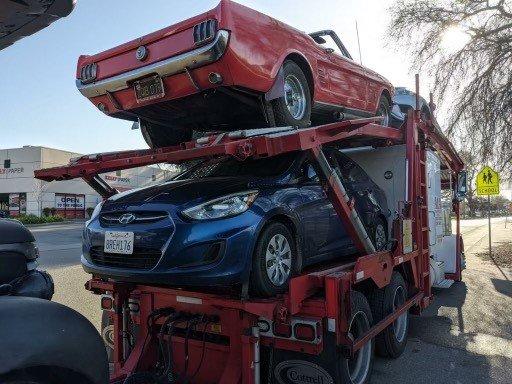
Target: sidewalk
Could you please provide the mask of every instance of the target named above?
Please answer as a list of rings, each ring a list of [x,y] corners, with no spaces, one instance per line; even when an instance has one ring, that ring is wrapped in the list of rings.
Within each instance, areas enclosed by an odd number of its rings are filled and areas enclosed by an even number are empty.
[[[69,220],[65,220],[58,222],[47,223],[35,224],[25,224],[25,227],[30,228],[39,228],[43,227],[60,225],[73,224],[84,224],[88,220],[84,219],[71,219]]]

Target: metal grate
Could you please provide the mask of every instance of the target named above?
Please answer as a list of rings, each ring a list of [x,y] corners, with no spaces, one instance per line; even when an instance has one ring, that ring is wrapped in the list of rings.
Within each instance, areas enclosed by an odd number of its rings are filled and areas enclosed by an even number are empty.
[[[135,247],[133,255],[114,254],[112,253],[105,253],[101,247],[94,247],[90,249],[90,257],[93,263],[99,266],[118,268],[148,270],[154,268],[158,262],[162,254],[161,250],[157,249],[151,249],[145,248],[143,249]]]
[[[194,42],[196,45],[204,43],[209,41],[213,39],[215,35],[217,28],[217,20],[211,19],[200,23],[194,26]]]
[[[135,219],[128,224],[150,223],[159,221],[168,218],[169,216],[168,212],[156,211],[123,211],[115,212],[105,212],[100,215],[100,223],[103,225],[119,225],[120,223],[119,219],[126,214],[134,214]]]

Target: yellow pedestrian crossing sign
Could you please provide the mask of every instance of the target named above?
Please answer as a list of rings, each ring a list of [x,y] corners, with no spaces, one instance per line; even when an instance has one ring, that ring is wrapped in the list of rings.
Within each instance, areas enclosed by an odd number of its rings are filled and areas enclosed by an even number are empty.
[[[489,166],[485,166],[478,174],[476,179],[477,189],[477,195],[499,195],[500,191],[499,190],[499,174],[491,168]]]

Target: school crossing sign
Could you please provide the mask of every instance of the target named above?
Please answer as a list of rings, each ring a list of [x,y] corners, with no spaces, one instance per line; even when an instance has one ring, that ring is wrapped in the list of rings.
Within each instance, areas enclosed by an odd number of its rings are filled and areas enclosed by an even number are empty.
[[[499,195],[500,192],[499,187],[499,174],[488,166],[486,166],[478,173],[476,181],[477,187],[477,195]]]

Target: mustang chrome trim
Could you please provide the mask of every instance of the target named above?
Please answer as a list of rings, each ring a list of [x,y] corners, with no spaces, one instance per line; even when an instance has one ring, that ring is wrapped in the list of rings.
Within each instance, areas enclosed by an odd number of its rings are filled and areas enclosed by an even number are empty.
[[[219,30],[214,40],[210,43],[204,46],[182,54],[136,69],[105,79],[93,83],[83,84],[80,79],[76,79],[76,84],[79,91],[85,96],[89,98],[107,94],[107,92],[113,92],[129,88],[129,83],[140,78],[153,74],[157,74],[162,77],[173,75],[185,71],[185,69],[194,69],[214,62],[220,59],[226,50],[229,38],[229,31],[223,30]]]

